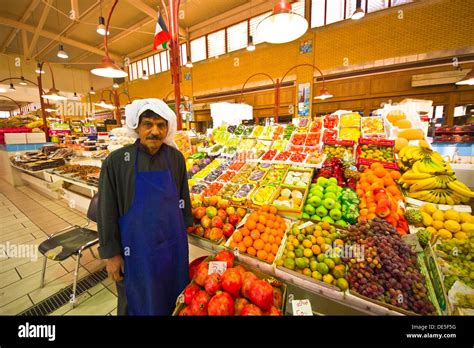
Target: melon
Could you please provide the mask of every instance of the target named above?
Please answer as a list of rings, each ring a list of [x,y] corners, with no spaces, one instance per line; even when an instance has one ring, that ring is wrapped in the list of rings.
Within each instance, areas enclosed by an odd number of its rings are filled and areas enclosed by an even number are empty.
[[[406,116],[404,112],[400,110],[391,110],[386,117],[388,121],[392,124],[399,120],[403,120],[406,119]]]
[[[406,129],[412,128],[412,125],[410,121],[405,119],[401,120],[399,120],[394,123],[394,127],[395,126],[399,128]]]
[[[398,137],[404,138],[408,140],[423,140],[424,138],[423,131],[419,129],[406,129],[399,132]]]
[[[400,138],[398,138],[395,139],[395,150],[397,153],[401,151],[400,150],[406,146],[408,146],[409,141],[407,139],[398,137]]]

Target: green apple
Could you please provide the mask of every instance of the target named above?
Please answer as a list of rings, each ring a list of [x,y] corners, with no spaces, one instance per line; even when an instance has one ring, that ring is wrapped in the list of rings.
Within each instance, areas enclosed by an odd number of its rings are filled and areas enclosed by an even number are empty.
[[[304,212],[302,215],[302,218],[309,219],[310,218],[310,214],[309,216],[308,214]]]
[[[324,199],[323,204],[325,208],[330,210],[334,208],[336,203],[335,199],[329,197]],[[318,215],[322,216],[319,214],[318,214]]]
[[[339,220],[341,218],[342,214],[340,210],[334,208],[330,210],[329,214],[331,218],[335,220]]]
[[[328,213],[328,210],[323,206],[319,206],[316,210],[316,214],[321,217],[325,217]]]
[[[340,203],[336,203],[334,207],[334,209],[339,209],[340,211],[342,207]]]
[[[333,183],[337,185],[338,183],[337,179],[333,177],[332,177],[327,180],[331,183]]]
[[[317,221],[321,221],[321,217],[320,216],[315,214],[316,215],[313,215],[309,218],[312,220]]]
[[[317,207],[320,206],[322,201],[320,197],[316,196],[311,196],[313,197],[309,198],[307,202],[313,206],[313,207]]]
[[[323,177],[319,177],[317,180],[317,184],[318,184],[323,187],[325,187],[329,184],[329,180],[328,179]]]
[[[318,191],[315,192],[315,196],[320,197],[318,198],[322,199],[324,198],[324,194],[323,192],[318,190]]]
[[[337,193],[338,191],[338,189],[336,185],[330,185],[325,188],[325,193],[330,192],[332,192]]]
[[[335,221],[335,224],[338,225],[345,227],[347,226],[347,223],[343,220],[339,220]]]
[[[329,223],[333,224],[335,223],[333,219],[329,216],[324,216],[321,221],[325,221]]]
[[[304,208],[304,212],[311,216],[315,214],[315,208],[310,204],[306,204]]]

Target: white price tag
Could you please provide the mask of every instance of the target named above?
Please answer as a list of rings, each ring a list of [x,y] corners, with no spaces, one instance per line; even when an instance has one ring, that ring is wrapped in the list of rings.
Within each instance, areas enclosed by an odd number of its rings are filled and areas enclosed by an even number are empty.
[[[226,271],[227,267],[227,262],[223,261],[211,261],[210,263],[209,261],[208,275],[212,274],[213,273],[217,273],[220,275],[221,275]]]
[[[315,224],[311,221],[308,221],[304,223],[298,226],[298,227],[300,230],[307,227],[314,225]]]
[[[313,314],[310,302],[307,298],[303,300],[294,300],[291,302],[293,311],[293,316],[313,316]]]
[[[453,209],[459,212],[464,212],[471,213],[472,211],[471,206],[465,205],[455,205]],[[452,206],[449,207],[452,208]]]

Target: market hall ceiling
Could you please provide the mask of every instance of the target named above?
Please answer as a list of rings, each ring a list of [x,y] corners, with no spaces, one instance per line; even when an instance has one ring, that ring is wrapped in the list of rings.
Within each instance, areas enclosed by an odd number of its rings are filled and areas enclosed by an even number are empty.
[[[2,0],[0,11],[0,41],[1,53],[9,53],[25,55],[30,59],[60,63],[82,69],[89,70],[99,62],[102,56],[103,37],[95,31],[101,14],[106,20],[114,0]],[[132,59],[151,50],[160,0],[120,0],[114,11],[109,29],[110,33],[108,47],[113,57],[120,61],[126,56]],[[185,36],[187,29],[242,5],[266,2],[261,0],[181,0],[180,34]],[[70,58],[64,61],[56,56],[60,40]],[[72,8],[78,8],[75,22],[69,18]]]

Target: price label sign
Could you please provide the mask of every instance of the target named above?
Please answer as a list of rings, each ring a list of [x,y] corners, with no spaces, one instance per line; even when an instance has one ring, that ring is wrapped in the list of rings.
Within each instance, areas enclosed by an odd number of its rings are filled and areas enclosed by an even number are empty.
[[[227,267],[227,262],[223,261],[211,261],[210,263],[209,261],[208,275],[212,274],[213,273],[217,273],[220,275],[221,275],[226,271]]]
[[[313,314],[310,302],[307,298],[302,300],[294,300],[291,302],[293,311],[293,316],[313,316]]]
[[[298,227],[300,230],[307,227],[314,225],[314,223],[310,221],[308,221],[304,223],[298,226]]]

